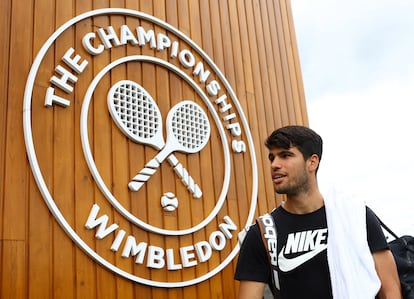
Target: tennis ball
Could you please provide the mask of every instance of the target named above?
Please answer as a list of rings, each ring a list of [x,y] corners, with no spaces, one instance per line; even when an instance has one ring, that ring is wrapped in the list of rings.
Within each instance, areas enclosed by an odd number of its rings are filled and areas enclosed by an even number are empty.
[[[173,192],[167,192],[163,194],[161,198],[161,205],[164,210],[167,211],[171,212],[175,210],[178,206],[178,200]]]

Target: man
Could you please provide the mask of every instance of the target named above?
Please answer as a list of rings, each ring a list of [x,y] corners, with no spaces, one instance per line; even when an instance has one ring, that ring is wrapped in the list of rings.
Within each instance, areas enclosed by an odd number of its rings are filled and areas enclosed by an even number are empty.
[[[356,204],[351,208],[346,208],[352,202],[346,199],[336,200],[324,198],[318,188],[317,173],[322,154],[322,138],[311,129],[301,126],[287,126],[274,131],[267,139],[265,144],[269,151],[269,158],[271,165],[271,177],[277,194],[286,194],[286,201],[279,207],[271,212],[277,231],[276,279],[280,289],[279,298],[298,299],[317,299],[332,298],[363,299],[384,298],[401,299],[401,291],[395,262],[388,246],[381,228],[373,212],[362,203],[358,209]],[[262,235],[256,223],[249,229],[241,247],[235,278],[240,281],[239,299],[258,299],[263,297],[265,284],[271,284],[273,274],[270,266],[269,253],[262,240]]]

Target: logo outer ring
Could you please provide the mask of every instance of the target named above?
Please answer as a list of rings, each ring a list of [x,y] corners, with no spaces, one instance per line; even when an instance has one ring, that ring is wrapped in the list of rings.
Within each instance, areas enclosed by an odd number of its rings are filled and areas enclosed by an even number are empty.
[[[49,38],[40,49],[34,61],[30,70],[25,88],[23,107],[23,127],[26,150],[33,175],[40,191],[49,209],[63,229],[70,237],[81,249],[98,263],[125,278],[135,282],[151,286],[169,288],[190,286],[204,281],[214,276],[227,266],[234,258],[237,254],[240,248],[238,243],[233,249],[227,257],[219,265],[209,272],[199,277],[190,280],[179,282],[163,282],[150,280],[133,275],[115,266],[104,259],[85,243],[67,222],[54,201],[43,178],[37,159],[34,147],[31,126],[31,111],[32,95],[35,78],[41,63],[46,53],[50,47],[61,34],[70,27],[83,20],[94,16],[112,14],[128,15],[151,21],[173,32],[198,51],[224,84],[226,89],[229,93],[236,108],[240,116],[249,146],[252,166],[252,192],[250,209],[245,226],[250,225],[254,218],[258,186],[257,162],[253,144],[253,141],[247,121],[235,94],[224,76],[214,63],[204,51],[190,39],[185,35],[167,23],[147,14],[129,9],[119,8],[106,8],[89,11],[73,18],[58,28]]]

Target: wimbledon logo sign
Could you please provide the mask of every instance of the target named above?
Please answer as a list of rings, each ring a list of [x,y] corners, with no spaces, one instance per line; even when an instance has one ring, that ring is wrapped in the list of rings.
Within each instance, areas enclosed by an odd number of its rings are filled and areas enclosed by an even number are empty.
[[[216,65],[202,49],[184,34],[169,24],[152,16],[136,11],[118,8],[109,8],[91,11],[75,17],[58,28],[43,45],[34,61],[27,80],[24,98],[23,120],[27,153],[36,182],[49,209],[63,229],[80,248],[98,263],[125,278],[143,284],[160,287],[182,287],[202,282],[223,270],[237,255],[239,249],[237,233],[252,222],[256,206],[257,186],[256,158],[250,131],[240,103],[228,82]]]

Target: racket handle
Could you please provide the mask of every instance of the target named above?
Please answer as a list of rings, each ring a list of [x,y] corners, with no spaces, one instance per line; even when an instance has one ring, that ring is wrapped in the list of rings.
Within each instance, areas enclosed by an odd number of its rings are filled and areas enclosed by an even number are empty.
[[[128,186],[131,191],[138,191],[144,184],[144,183],[148,181],[150,177],[154,174],[160,165],[160,164],[154,157],[153,159],[149,161],[141,171],[135,176],[132,179],[129,183]]]
[[[194,198],[201,198],[202,194],[202,192],[200,188],[195,182],[193,178],[191,177],[186,169],[178,160],[175,156],[174,154],[173,154],[168,157],[169,164],[170,163],[174,170],[181,180],[182,182],[187,188]]]
[[[172,155],[168,156],[168,160],[172,167],[183,183],[187,188],[194,198],[201,198],[202,192],[199,186],[195,182],[186,169],[177,159],[173,153]],[[131,191],[138,191],[149,179],[157,170],[160,165],[156,157],[147,163],[143,169],[135,176],[132,179],[129,183],[128,186]]]

